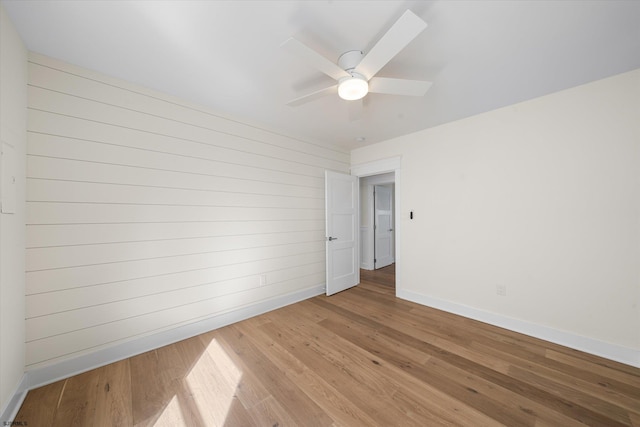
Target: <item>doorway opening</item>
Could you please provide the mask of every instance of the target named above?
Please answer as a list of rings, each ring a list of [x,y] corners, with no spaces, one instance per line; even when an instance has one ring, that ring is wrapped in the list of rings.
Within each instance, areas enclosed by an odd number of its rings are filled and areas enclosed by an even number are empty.
[[[359,178],[360,199],[359,203],[360,265],[361,280],[370,280],[377,283],[382,282],[388,286],[392,286],[396,295],[402,284],[401,269],[396,268],[402,261],[400,248],[402,225],[402,214],[400,201],[401,183],[401,157],[397,156],[365,163],[358,164],[351,166],[351,174]],[[373,205],[373,186],[387,186],[391,191],[391,217],[384,217],[389,209],[381,209],[379,220],[388,220],[386,231],[392,233],[392,242],[379,240],[379,244],[388,249],[391,253],[393,262],[383,268],[375,269],[376,263],[380,268],[383,264],[374,262],[374,237],[373,228],[375,212]],[[386,203],[381,208],[386,207]]]
[[[371,281],[386,286],[395,288],[395,173],[391,172],[360,178],[360,270],[361,279]]]

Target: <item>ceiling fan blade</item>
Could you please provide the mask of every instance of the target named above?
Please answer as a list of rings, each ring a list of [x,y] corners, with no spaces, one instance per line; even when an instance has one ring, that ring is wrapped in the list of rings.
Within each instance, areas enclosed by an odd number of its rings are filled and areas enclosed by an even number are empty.
[[[328,95],[337,93],[337,84],[329,87],[322,89],[292,100],[286,103],[289,106],[298,106],[312,101]]]
[[[416,96],[423,96],[428,90],[432,86],[432,82],[426,81],[411,80],[379,77],[374,77],[369,82],[369,92],[372,93],[391,94],[395,95]]]
[[[419,34],[428,26],[425,22],[408,9],[382,37],[365,56],[356,68],[357,72],[370,79],[385,65],[403,49]]]
[[[305,61],[308,64],[336,80],[341,78],[350,76],[348,73],[337,65],[315,51],[294,38],[289,38],[280,46]]]

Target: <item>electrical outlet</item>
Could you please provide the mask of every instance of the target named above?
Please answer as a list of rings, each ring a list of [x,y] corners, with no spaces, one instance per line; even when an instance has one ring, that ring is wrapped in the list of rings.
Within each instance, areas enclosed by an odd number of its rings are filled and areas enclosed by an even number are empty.
[[[507,293],[506,286],[507,285],[496,285],[496,291],[497,295],[502,296],[506,296],[506,291]]]

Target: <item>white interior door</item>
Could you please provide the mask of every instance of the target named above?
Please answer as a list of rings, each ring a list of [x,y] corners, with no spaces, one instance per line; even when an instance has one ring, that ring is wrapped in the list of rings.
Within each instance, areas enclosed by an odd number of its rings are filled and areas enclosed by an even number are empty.
[[[359,204],[358,177],[329,171],[325,171],[326,240],[326,294],[331,295],[359,284],[358,216]]]
[[[374,188],[374,234],[375,238],[374,249],[374,268],[377,269],[393,264],[394,260],[393,199],[393,195],[391,186],[376,185]]]

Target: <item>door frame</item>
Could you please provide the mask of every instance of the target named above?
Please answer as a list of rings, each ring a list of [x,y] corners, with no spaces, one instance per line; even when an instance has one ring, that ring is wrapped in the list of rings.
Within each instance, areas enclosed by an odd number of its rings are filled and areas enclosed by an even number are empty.
[[[403,224],[403,220],[407,219],[409,215],[405,215],[401,208],[401,156],[396,156],[388,158],[352,165],[350,169],[351,174],[359,178],[386,173],[394,172],[395,192],[395,215],[394,219],[395,225],[395,239],[396,285],[396,297],[403,283],[402,276],[402,271],[397,265],[402,262],[401,247]],[[358,216],[358,231],[360,228],[360,216]]]

